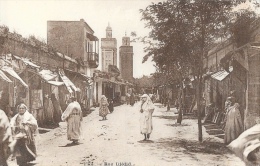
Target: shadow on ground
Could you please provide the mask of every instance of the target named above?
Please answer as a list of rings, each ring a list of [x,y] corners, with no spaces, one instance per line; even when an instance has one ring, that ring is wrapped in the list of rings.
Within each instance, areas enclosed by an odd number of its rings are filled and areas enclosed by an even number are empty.
[[[159,118],[162,119],[168,119],[175,120],[179,117],[178,116],[164,115],[154,115],[153,117]],[[197,119],[197,116],[195,115],[183,115],[182,120],[189,119]]]
[[[176,124],[166,124],[166,126],[176,127],[180,127],[191,126],[190,124],[186,124],[184,123],[180,124],[174,123]]]
[[[173,151],[171,152],[177,151],[175,150],[179,148],[184,150],[182,151],[185,153],[201,153],[219,155],[228,154],[232,154],[230,150],[227,148],[225,144],[218,142],[214,142],[210,140],[206,140],[201,143],[197,141],[193,141],[182,139],[166,138],[164,139],[160,139],[156,141],[152,145],[155,149],[158,148],[158,149],[162,148],[168,151]]]

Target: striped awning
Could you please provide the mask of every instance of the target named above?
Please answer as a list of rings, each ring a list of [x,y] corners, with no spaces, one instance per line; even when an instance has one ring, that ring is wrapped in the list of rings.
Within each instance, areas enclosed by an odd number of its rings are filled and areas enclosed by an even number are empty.
[[[211,77],[219,81],[221,81],[225,79],[230,73],[231,72],[233,71],[233,67],[231,67],[233,66],[229,67],[229,72],[228,72],[225,70],[221,70],[211,75]]]

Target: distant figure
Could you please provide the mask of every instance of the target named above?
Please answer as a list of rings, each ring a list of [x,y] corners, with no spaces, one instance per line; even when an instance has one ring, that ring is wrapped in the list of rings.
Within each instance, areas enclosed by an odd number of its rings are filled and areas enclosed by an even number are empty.
[[[109,103],[108,107],[111,114],[114,110],[114,108],[113,99],[109,99],[108,103]]]
[[[133,92],[132,92],[130,96],[130,105],[133,106],[135,102],[135,96]]]
[[[70,100],[71,101],[68,105],[66,109],[63,113],[61,118],[62,120],[67,122],[67,136],[68,140],[72,141],[73,144],[79,144],[79,141],[81,137],[81,123],[83,119],[82,115],[82,111],[79,103],[77,102],[75,97],[71,97]]]
[[[0,110],[0,166],[6,166],[8,165],[6,160],[7,160],[10,154],[10,150],[8,146],[11,143],[12,139],[12,135],[11,128],[9,123],[9,119],[8,118],[3,110]]]
[[[99,117],[100,115],[103,119],[101,120],[106,120],[107,118],[106,117],[109,112],[108,106],[109,104],[106,97],[104,96],[106,95],[102,95],[101,98],[100,102]]]
[[[126,104],[129,105],[130,103],[130,95],[127,91],[126,96]]]
[[[24,104],[20,104],[17,109],[19,113],[14,116],[11,120],[10,125],[11,125],[14,137],[14,141],[10,144],[10,146],[14,154],[15,157],[16,155],[16,160],[18,165],[26,165],[28,162],[33,161],[36,159],[36,153],[35,136],[38,132],[38,128],[37,121],[33,116],[28,110],[27,106]]]
[[[226,117],[225,133],[224,140],[225,143],[228,144],[238,137],[243,131],[243,124],[241,115],[239,109],[239,105],[238,103],[234,103],[235,99],[233,96],[230,100],[232,105],[227,108]]]
[[[146,140],[150,138],[150,134],[151,134],[153,128],[152,123],[152,113],[153,113],[155,108],[153,103],[152,102],[150,98],[147,94],[145,94],[141,96],[141,100],[142,100],[140,112],[141,113],[140,118],[140,130],[141,134],[144,134],[144,140]]]

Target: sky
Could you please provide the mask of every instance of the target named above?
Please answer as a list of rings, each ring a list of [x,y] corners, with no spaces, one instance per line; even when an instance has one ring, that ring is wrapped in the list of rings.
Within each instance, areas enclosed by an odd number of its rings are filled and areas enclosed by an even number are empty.
[[[113,36],[112,37],[117,39],[118,52],[119,48],[122,44],[122,38],[126,33],[129,37],[131,32],[135,31],[138,36],[144,36],[150,33],[148,29],[144,28],[145,22],[141,20],[141,14],[138,9],[144,9],[153,2],[157,3],[163,0],[0,0],[0,25],[8,25],[10,33],[14,31],[26,38],[30,35],[33,35],[39,39],[47,40],[47,20],[60,21],[62,20],[67,21],[80,21],[80,19],[84,19],[91,28],[95,31],[94,35],[100,39],[106,37],[106,28],[109,22],[112,29]],[[142,63],[142,59],[145,54],[143,50],[144,46],[141,42],[131,43],[133,47],[134,53],[134,70],[133,68],[134,77],[139,78],[145,75],[149,75],[155,72],[154,62],[152,62],[150,58],[146,63]],[[98,53],[101,54],[101,48]],[[97,69],[101,69],[100,65]],[[101,46],[101,41],[99,45]]]

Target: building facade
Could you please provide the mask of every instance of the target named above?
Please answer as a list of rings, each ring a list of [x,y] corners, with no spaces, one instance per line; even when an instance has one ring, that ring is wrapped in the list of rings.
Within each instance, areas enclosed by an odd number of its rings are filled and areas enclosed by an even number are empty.
[[[67,55],[72,58],[84,61],[84,65],[86,66],[86,71],[83,72],[88,76],[93,76],[93,71],[98,67],[99,63],[99,42],[98,37],[94,36],[94,32],[90,26],[82,19],[79,21],[47,21],[47,43],[51,46],[56,49],[63,54]]]
[[[87,100],[90,94],[85,90],[89,88],[91,79],[85,75],[80,73],[79,71],[84,71],[85,66],[69,56],[56,52],[54,48],[38,40],[34,37],[24,38],[20,35],[16,33],[10,33],[7,27],[0,27],[0,76],[0,93],[4,94],[0,100],[0,107],[8,114],[11,110],[15,113],[17,113],[17,105],[22,102],[28,106],[29,110],[36,118],[40,126],[50,125],[60,122],[61,112],[65,110],[69,97],[74,95],[84,108],[90,105]],[[68,71],[73,72],[73,78],[70,80]]]
[[[47,21],[47,39],[48,45],[50,45],[56,49],[63,54],[65,54],[72,58],[76,59],[80,63],[84,66],[83,70],[77,72],[85,75],[88,77],[93,78],[94,70],[98,67],[99,63],[99,40],[95,35],[94,37],[94,32],[92,28],[82,19],[79,21]],[[86,89],[88,96],[87,102],[89,103],[89,106],[95,103],[94,97],[96,92],[95,84],[93,84]],[[73,73],[67,72],[73,77]]]
[[[125,80],[130,81],[128,82],[133,82],[133,46],[130,46],[130,37],[126,37],[126,36],[122,38],[122,46],[120,46],[119,51],[119,66],[121,73],[121,77]]]

